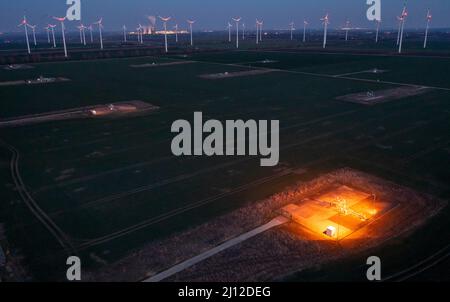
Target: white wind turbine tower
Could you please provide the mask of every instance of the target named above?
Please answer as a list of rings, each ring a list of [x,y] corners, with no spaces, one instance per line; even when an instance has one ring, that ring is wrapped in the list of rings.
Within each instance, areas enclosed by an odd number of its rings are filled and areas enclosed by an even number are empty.
[[[86,47],[87,42],[86,41],[86,32],[85,32],[87,28],[87,27],[83,25],[85,24],[81,24],[83,36],[83,43]]]
[[[66,58],[68,57],[66,41],[65,36],[65,27],[64,22],[66,19],[66,17],[60,17],[62,18],[56,17],[53,18],[61,23],[62,35],[63,41],[64,53]]]
[[[93,43],[93,27],[91,24],[88,28],[90,32],[90,42]]]
[[[404,31],[405,22],[408,15],[406,4],[402,12],[402,14],[400,18],[401,26],[400,38],[399,45],[399,49],[398,51],[400,55],[402,52],[403,41]]]
[[[178,42],[178,25],[177,23],[174,27],[175,31],[176,41],[177,44]]]
[[[48,44],[50,44],[51,43],[50,38],[50,27],[48,26],[44,28],[46,31],[48,40]]]
[[[260,32],[260,36],[259,38],[260,42],[262,42],[262,38],[263,34],[262,35],[263,29],[263,25],[264,23],[262,19],[260,23],[259,26],[260,24],[260,29],[259,34]]]
[[[404,20],[404,18],[406,11],[406,1],[402,12],[402,13],[400,17],[397,17],[398,21],[399,21],[399,25],[397,39],[397,45],[398,47],[400,43],[400,39],[402,32],[402,28]]]
[[[229,37],[228,41],[229,40],[230,43],[231,41],[231,31],[232,25],[228,22],[227,28],[228,28]]]
[[[242,18],[240,17],[236,18],[232,18],[234,19],[232,20],[236,22],[236,47],[238,50],[239,46],[239,22],[240,22]]]
[[[187,22],[189,25],[190,30],[190,34],[191,46],[195,45],[193,43],[193,24],[197,21],[193,20],[187,20]]]
[[[242,40],[245,40],[245,23],[243,23],[242,26]]]
[[[79,29],[80,33],[80,37],[81,45],[82,43],[85,47],[86,45],[86,40],[85,31],[86,27],[82,24],[81,25],[77,27]]]
[[[77,27],[79,30],[80,39],[80,43],[83,44],[82,28],[81,26],[77,26]]]
[[[256,20],[256,44],[259,44],[259,29],[258,20]]]
[[[396,45],[398,46],[400,42],[401,27],[402,23],[402,17],[397,17],[398,23],[399,23],[397,37],[397,43]]]
[[[20,27],[23,26],[25,31],[26,41],[28,54],[31,54],[30,43],[29,44],[28,29],[28,24],[26,16],[24,16],[23,20],[21,22],[18,26]]]
[[[34,46],[37,46],[36,33],[36,27],[38,26],[34,25],[35,26],[28,24],[27,25],[28,27],[32,29],[33,38]]]
[[[137,29],[138,35],[138,43],[143,44],[143,27],[140,23]]]
[[[381,19],[379,20],[374,21],[377,23],[376,32],[376,43],[378,43],[379,39],[379,34],[381,22],[382,22]]]
[[[261,40],[262,42],[262,31],[263,21],[259,21],[257,18],[256,22],[257,30],[257,36],[256,34],[257,41],[257,45]]]
[[[100,43],[100,47],[102,51],[104,49],[103,40],[102,30],[103,26],[103,18],[99,18],[101,19],[99,20],[93,24],[98,25],[99,29]]]
[[[53,47],[56,48],[56,44],[55,33],[54,29],[56,26],[57,25],[53,25],[49,24],[48,27],[51,30],[52,34],[53,43]]]
[[[122,30],[123,28],[123,33],[124,43],[128,42],[127,41],[127,29],[126,25],[123,25]]]
[[[432,15],[430,9],[428,9],[427,14],[427,18],[426,16],[427,22],[426,29],[425,33],[424,46],[423,46],[425,50],[427,48],[428,36],[429,29],[430,25],[430,23],[432,20]]]
[[[294,26],[295,25],[294,22],[292,22],[288,25],[290,25],[290,38],[291,42],[293,40],[293,36]]]
[[[303,43],[307,42],[306,41],[306,30],[308,23],[305,19],[303,23],[304,24],[303,31]]]
[[[165,51],[167,54],[168,50],[168,46],[167,31],[167,22],[171,20],[171,17],[163,17],[159,16],[159,17],[163,22],[164,26],[165,42]]]
[[[345,26],[344,31],[345,29],[345,41],[348,41],[348,35],[350,28],[351,24],[349,20],[347,20]]]
[[[141,42],[140,35],[141,28],[139,27],[136,28],[137,34],[138,44],[142,43]]]
[[[323,19],[320,20],[323,21],[324,27],[324,31],[323,44],[323,48],[326,48],[327,42],[327,37],[329,21],[329,17],[328,12]]]

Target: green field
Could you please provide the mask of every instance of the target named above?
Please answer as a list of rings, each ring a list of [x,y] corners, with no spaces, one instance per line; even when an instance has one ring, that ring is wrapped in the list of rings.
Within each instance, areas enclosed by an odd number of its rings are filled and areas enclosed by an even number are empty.
[[[35,78],[40,75],[70,78],[71,82],[36,86],[0,87],[0,119],[67,108],[134,100],[140,100],[159,106],[160,110],[148,116],[118,119],[75,120],[12,128],[0,128],[0,140],[17,149],[20,158],[18,168],[27,190],[38,205],[65,234],[77,254],[81,255],[92,270],[100,264],[95,259],[113,262],[149,242],[207,221],[211,218],[273,194],[296,181],[310,179],[339,167],[349,166],[446,199],[450,197],[450,84],[447,78],[450,62],[449,58],[371,56],[367,55],[298,53],[286,51],[228,51],[220,53],[195,54],[183,59],[175,56],[76,62],[36,64],[34,69],[15,71],[0,70],[0,81]],[[277,168],[260,168],[258,158],[234,157],[173,157],[170,150],[172,122],[180,118],[192,120],[194,111],[202,111],[205,119],[280,119],[280,164],[293,169],[307,169],[305,174],[280,174]],[[15,189],[10,170],[11,152],[3,145],[0,149],[0,175],[2,179],[0,190],[0,222],[4,222],[9,241],[23,255],[37,280],[64,279],[66,255],[57,241],[32,214]],[[370,107],[337,101],[336,97],[352,93],[380,90],[397,87],[402,83],[436,87],[426,94]],[[197,75],[246,70],[253,67],[274,68],[275,72],[263,75],[210,81],[201,78]],[[137,69],[128,66],[134,64],[171,62],[175,60],[196,60],[193,64]],[[434,238],[420,237],[416,247],[424,246],[423,241],[449,237],[444,231]],[[375,68],[389,71],[382,74],[356,73]],[[356,72],[345,79],[333,76]],[[450,225],[447,220],[440,222],[441,227]],[[266,64],[259,62],[268,59],[276,62]]]

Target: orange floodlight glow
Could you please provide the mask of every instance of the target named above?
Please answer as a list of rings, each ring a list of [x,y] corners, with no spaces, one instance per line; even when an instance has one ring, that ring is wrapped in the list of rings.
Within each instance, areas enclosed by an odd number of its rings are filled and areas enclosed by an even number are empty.
[[[384,209],[388,207],[390,203],[376,202],[374,200],[373,195],[345,186],[339,186],[328,191],[304,200],[297,204],[290,204],[281,209],[281,214],[310,231],[320,238],[314,238],[314,240],[341,240],[351,235],[353,238],[364,237],[368,235],[364,228],[368,223]]]

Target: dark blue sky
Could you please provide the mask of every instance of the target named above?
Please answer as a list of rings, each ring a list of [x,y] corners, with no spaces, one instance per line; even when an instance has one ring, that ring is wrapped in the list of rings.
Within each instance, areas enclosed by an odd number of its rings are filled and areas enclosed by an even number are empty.
[[[345,23],[346,18],[349,18],[354,26],[363,27],[369,27],[373,26],[366,18],[367,0],[203,0],[82,0],[83,23],[89,24],[99,16],[104,16],[105,30],[119,30],[123,23],[133,29],[139,22],[145,23],[147,15],[170,15],[176,18],[177,22],[184,25],[185,18],[194,18],[198,20],[196,29],[224,29],[226,24],[231,17],[239,15],[243,17],[248,27],[252,26],[256,17],[264,18],[266,28],[287,28],[292,19],[300,28],[303,18],[307,17],[312,27],[319,27],[321,24],[319,20],[326,12],[330,13],[331,27],[339,27]],[[0,0],[0,31],[17,31],[17,25],[25,9],[31,23],[45,26],[49,21],[49,16],[66,14],[66,0]],[[407,23],[407,27],[424,27],[426,10],[429,6],[433,13],[433,27],[450,27],[450,0],[408,0],[410,15]],[[382,0],[382,17],[385,27],[389,28],[393,27],[396,21],[395,16],[400,15],[404,0]],[[67,27],[72,28],[77,24],[70,22]]]

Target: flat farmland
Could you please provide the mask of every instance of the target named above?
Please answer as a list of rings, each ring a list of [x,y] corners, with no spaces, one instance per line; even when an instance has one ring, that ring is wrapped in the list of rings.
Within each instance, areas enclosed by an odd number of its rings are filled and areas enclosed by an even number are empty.
[[[0,89],[0,119],[92,105],[141,100],[161,108],[146,116],[59,121],[14,128],[0,128],[0,174],[6,184],[0,188],[0,217],[5,222],[7,235],[24,256],[38,279],[62,279],[65,275],[65,252],[56,239],[32,213],[19,194],[11,172],[11,163],[17,166],[25,188],[36,204],[62,232],[76,254],[83,256],[91,270],[115,261],[153,241],[193,227],[208,220],[269,196],[298,181],[311,179],[340,167],[352,167],[443,198],[450,197],[450,84],[443,75],[450,69],[450,58],[395,57],[370,55],[296,53],[288,51],[226,51],[221,53],[195,54],[182,58],[174,56],[40,64],[35,64],[33,69],[9,71],[0,68],[0,81],[32,79],[41,76],[70,78],[71,82],[37,86],[5,87]],[[280,120],[280,166],[261,169],[258,158],[242,157],[174,157],[171,152],[171,124],[178,119],[192,120],[194,111],[202,111],[205,119]],[[340,101],[335,98],[348,94],[397,88],[403,84],[433,87],[426,93],[369,107]],[[236,73],[262,68],[276,69],[270,73],[219,79],[212,81],[198,77],[205,74]],[[156,63],[158,67],[134,68],[130,66]],[[374,69],[387,70],[383,73],[361,72]],[[195,61],[190,64],[166,64],[181,61]]]

